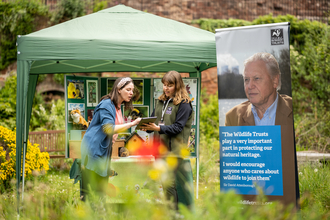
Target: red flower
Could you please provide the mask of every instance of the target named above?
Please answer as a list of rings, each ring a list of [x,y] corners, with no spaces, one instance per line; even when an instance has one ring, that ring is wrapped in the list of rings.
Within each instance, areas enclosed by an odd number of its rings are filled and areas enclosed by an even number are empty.
[[[151,155],[155,157],[156,158],[164,156],[166,154],[167,154],[168,149],[167,148],[160,140],[154,138],[154,140],[152,141],[143,142],[141,145],[136,147],[134,151],[134,155],[146,156],[150,156]]]

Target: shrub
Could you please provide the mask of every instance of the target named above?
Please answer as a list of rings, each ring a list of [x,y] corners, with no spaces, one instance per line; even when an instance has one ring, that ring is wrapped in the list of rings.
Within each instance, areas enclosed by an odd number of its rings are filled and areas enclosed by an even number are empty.
[[[323,106],[319,106],[318,110],[315,111],[315,113],[306,113],[300,117],[296,117],[295,123],[295,127],[296,145],[298,149],[305,150],[315,150],[319,152],[330,152],[330,114]]]
[[[30,131],[39,130],[61,130],[65,128],[65,104],[63,100],[52,101],[50,104],[45,104],[40,94],[36,93],[34,99],[31,116],[30,125]],[[0,126],[8,128],[12,130],[16,127],[16,96],[17,78],[16,73],[7,78],[4,87],[0,91],[0,116],[1,114]]]
[[[6,127],[10,129],[14,129],[16,126],[16,95],[17,79],[16,75],[12,75],[6,79],[4,87],[0,89],[0,116],[1,114],[0,126],[2,126]]]
[[[303,110],[303,111],[312,112],[311,103],[317,102],[322,105],[325,105],[328,109],[330,106],[329,102],[330,92],[330,80],[329,76],[330,72],[330,28],[328,27],[319,31],[311,32],[306,40],[306,45],[301,54],[292,47],[291,48],[291,68],[292,76],[294,105],[299,107],[298,111]]]
[[[199,175],[201,182],[218,182],[220,173],[219,172],[219,168],[216,164],[216,162],[219,158],[219,120],[218,99],[217,95],[209,95],[204,91],[202,91],[201,103],[200,112],[200,139],[199,150],[200,152]],[[196,170],[193,170],[195,176],[196,174]]]
[[[96,12],[104,9],[107,8],[107,4],[108,4],[106,0],[94,0],[94,3],[93,12]]]
[[[252,24],[251,22],[243,20],[237,19],[227,19],[229,20],[223,19],[211,19],[201,18],[203,19],[194,20],[193,19],[192,24],[197,24],[201,27],[200,28],[214,33],[216,29],[225,28],[236,27],[243,26],[247,26]]]
[[[202,94],[200,108],[200,131],[204,131],[203,132],[207,139],[212,138],[219,139],[219,114],[218,103],[218,99],[217,95],[209,95],[204,91],[202,91]]]
[[[52,130],[64,130],[65,128],[65,103],[63,100],[59,99],[60,100],[52,100],[52,102],[48,105],[43,104],[45,103],[41,103],[34,107],[32,110],[30,125],[31,130],[35,131]]]
[[[8,129],[0,125],[0,188],[0,193],[10,188],[10,181],[16,177],[16,132]],[[49,168],[49,154],[46,152],[41,152],[37,144],[32,145],[28,140],[27,147],[25,163],[25,171],[24,175],[27,180],[32,178],[32,172],[46,172]],[[23,172],[23,170],[20,171]]]
[[[59,0],[56,6],[56,9],[51,19],[51,22],[55,24],[63,22],[85,15],[85,6],[86,8],[85,2],[89,3],[89,1],[71,0]]]

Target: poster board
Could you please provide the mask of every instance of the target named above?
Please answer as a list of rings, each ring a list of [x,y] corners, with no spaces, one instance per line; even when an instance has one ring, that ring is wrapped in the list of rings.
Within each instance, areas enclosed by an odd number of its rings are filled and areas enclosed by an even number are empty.
[[[92,120],[93,115],[93,111],[99,100],[99,78],[95,77],[78,76],[70,75],[65,75],[64,79],[65,89],[65,113],[66,147],[66,157],[69,158],[70,156],[70,141],[72,146],[74,145],[78,150],[80,143],[79,143],[88,127],[75,123],[71,112],[79,113],[82,118],[88,123]],[[71,154],[73,152],[71,149]]]

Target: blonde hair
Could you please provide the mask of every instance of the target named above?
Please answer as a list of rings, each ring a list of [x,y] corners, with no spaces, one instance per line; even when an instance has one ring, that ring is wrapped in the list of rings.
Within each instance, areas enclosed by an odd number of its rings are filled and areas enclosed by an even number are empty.
[[[186,103],[191,102],[191,101],[188,94],[184,84],[181,76],[179,72],[173,70],[168,72],[163,76],[162,81],[162,83],[174,84],[175,88],[175,94],[173,100],[174,105],[177,105],[181,103],[182,101]],[[168,97],[166,96],[164,90],[163,93],[158,99],[164,101],[168,100]]]

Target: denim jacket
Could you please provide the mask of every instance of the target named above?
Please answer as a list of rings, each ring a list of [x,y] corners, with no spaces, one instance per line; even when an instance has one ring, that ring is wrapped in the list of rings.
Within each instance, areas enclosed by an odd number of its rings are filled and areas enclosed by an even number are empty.
[[[81,145],[81,154],[82,158],[81,164],[85,166],[85,168],[93,171],[99,175],[104,177],[108,176],[110,169],[110,156],[112,144],[112,135],[108,135],[104,133],[102,127],[107,124],[114,129],[115,124],[116,112],[115,106],[110,99],[105,99],[100,102],[95,108],[93,118],[83,138]]]

